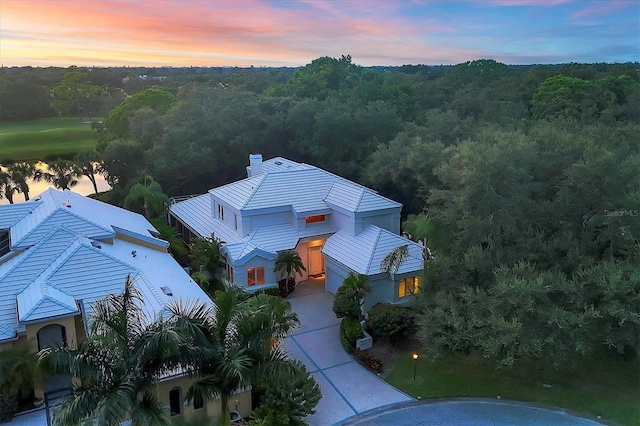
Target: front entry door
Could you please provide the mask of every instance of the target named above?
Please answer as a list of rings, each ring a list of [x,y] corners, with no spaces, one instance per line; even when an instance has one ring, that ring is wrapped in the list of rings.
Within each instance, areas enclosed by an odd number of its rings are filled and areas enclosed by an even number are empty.
[[[323,246],[318,246],[309,248],[308,273],[310,275],[315,275],[320,274],[324,272],[324,260],[321,251]]]

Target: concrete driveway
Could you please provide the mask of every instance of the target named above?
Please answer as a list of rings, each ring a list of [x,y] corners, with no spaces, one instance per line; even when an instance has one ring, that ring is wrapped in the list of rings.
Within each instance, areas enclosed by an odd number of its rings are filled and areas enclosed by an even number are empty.
[[[339,320],[332,311],[333,295],[324,291],[324,280],[311,280],[301,283],[288,299],[301,322],[301,329],[286,340],[285,346],[293,357],[303,362],[321,387],[323,396],[316,409],[316,413],[304,419],[310,426],[328,426],[341,424],[348,419],[373,409],[401,402],[414,401],[412,398],[394,388],[363,367],[344,351],[339,339]]]

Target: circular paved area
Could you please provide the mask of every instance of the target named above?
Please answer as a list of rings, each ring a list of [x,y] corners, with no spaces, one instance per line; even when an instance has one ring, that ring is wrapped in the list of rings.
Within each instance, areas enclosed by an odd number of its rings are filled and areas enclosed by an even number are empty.
[[[341,424],[347,426],[419,426],[424,425],[457,426],[469,425],[480,426],[545,425],[588,426],[612,424],[583,417],[575,413],[571,413],[558,409],[515,401],[500,401],[482,398],[458,398],[452,399],[398,404],[369,412]]]

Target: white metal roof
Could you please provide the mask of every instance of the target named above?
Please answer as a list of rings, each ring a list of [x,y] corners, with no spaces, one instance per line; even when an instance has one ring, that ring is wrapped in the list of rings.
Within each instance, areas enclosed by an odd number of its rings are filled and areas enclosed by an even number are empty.
[[[401,208],[401,204],[381,196],[374,191],[370,189],[313,166],[298,163],[278,157],[264,162],[262,174],[213,189],[208,192],[215,197],[242,212],[279,207],[290,208],[299,213],[322,210],[328,208],[331,203],[354,213],[381,209],[396,208]],[[275,164],[281,162],[281,167]]]
[[[16,296],[18,309],[18,318],[20,322],[36,321],[52,317],[73,314],[79,312],[74,297],[69,294],[54,287],[41,280],[33,282]]]
[[[33,203],[22,203],[18,204],[0,205],[0,230],[5,230],[10,228],[22,219],[34,209],[37,205]]]
[[[27,209],[26,205],[35,205],[28,214],[24,214],[20,220],[11,225],[11,231],[12,243],[17,247],[32,245],[41,238],[51,229],[62,224],[87,237],[104,237],[106,233],[115,234],[111,226],[117,226],[144,236],[151,236],[150,232],[158,232],[143,216],[118,207],[97,201],[68,190],[60,191],[51,188],[26,203],[4,206],[18,210]],[[35,235],[29,236],[35,231]]]
[[[26,234],[29,241],[33,240],[33,246],[21,251],[17,251],[14,257],[0,264],[0,341],[14,338],[17,330],[23,328],[23,322],[44,320],[56,316],[77,313],[76,302],[88,307],[96,300],[123,291],[126,276],[135,277],[135,281],[143,296],[145,314],[151,319],[158,315],[169,301],[176,299],[211,301],[202,290],[170,255],[162,250],[115,238],[99,242],[82,235],[82,231],[92,232],[96,229],[103,230],[109,222],[120,232],[126,230],[129,235],[141,235],[146,241],[152,239],[147,231],[155,229],[140,215],[111,206],[105,208],[101,202],[89,199],[80,201],[77,195],[69,195],[72,207],[48,208],[50,215],[39,214],[42,222],[49,223],[47,228],[36,222]],[[32,212],[45,211],[48,204],[56,204],[55,196],[49,197],[45,196],[38,201],[38,207]],[[126,214],[131,215],[131,227],[127,226]],[[171,295],[165,294],[161,287],[169,287]],[[84,220],[84,216],[90,212],[93,220]],[[99,214],[112,214],[105,219]],[[14,226],[26,226],[23,222]]]
[[[369,225],[361,232],[354,237],[347,232],[340,231],[328,238],[323,247],[322,253],[341,263],[350,269],[360,274],[373,275],[381,273],[380,264],[390,251],[406,244],[409,248],[409,257],[399,268],[396,274],[400,274],[423,270],[422,249],[420,245],[399,235],[373,225]]]

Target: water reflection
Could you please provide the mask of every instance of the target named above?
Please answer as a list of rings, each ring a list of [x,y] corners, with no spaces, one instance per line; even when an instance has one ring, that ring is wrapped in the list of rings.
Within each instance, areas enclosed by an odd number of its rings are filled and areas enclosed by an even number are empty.
[[[93,183],[84,175],[78,179],[78,184],[72,187],[71,191],[84,195],[89,195],[94,193]],[[50,188],[54,187],[53,185],[43,180],[38,182],[29,179],[28,181],[30,198],[34,198],[34,197]],[[99,192],[105,191],[110,189],[110,185],[105,180],[103,176],[95,174],[97,187]],[[20,203],[24,201],[24,195],[20,193],[15,193],[13,199],[15,203]],[[38,163],[38,167],[44,171],[48,171],[48,166],[44,163]],[[9,204],[8,200],[4,198],[0,199],[0,204]]]

